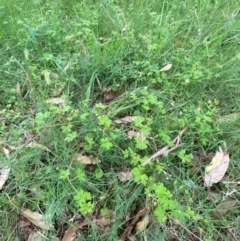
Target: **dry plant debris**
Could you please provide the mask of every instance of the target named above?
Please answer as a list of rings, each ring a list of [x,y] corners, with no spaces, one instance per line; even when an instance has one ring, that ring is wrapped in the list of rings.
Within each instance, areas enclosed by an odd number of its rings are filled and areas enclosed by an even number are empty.
[[[206,187],[210,187],[213,185],[211,184],[217,183],[222,180],[228,168],[230,160],[229,155],[229,154],[224,152],[221,147],[219,147],[219,151],[217,151],[211,162],[209,166],[207,166],[205,170],[204,184]]]
[[[44,221],[44,216],[41,214],[37,212],[32,212],[31,210],[27,209],[23,210],[22,211],[22,215],[26,218],[32,223],[36,226],[40,228],[45,230],[49,230],[52,229],[53,226],[52,225],[49,221],[45,220]]]

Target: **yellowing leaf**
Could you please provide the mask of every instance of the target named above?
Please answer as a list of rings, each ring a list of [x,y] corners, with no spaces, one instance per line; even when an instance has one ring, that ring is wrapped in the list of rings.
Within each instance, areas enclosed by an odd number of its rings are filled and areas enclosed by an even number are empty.
[[[119,124],[124,123],[130,123],[134,121],[139,117],[137,116],[128,116],[114,120],[114,122]]]
[[[213,183],[218,183],[223,177],[228,168],[230,159],[229,160],[229,155],[228,153],[224,153],[222,149],[221,150],[221,146],[213,158],[209,166],[206,167],[204,181],[205,182],[204,185],[208,187],[212,186]]]
[[[31,210],[27,209],[23,210],[22,209],[22,213],[24,217],[25,217],[32,223],[36,226],[42,228],[40,229],[49,230],[52,228],[52,224],[49,221],[45,220],[44,221],[44,216],[40,214],[37,212],[32,212]]]
[[[164,66],[164,67],[159,70],[162,72],[167,71],[171,69],[172,65],[171,63],[168,64]]]
[[[133,177],[132,172],[128,171],[126,172],[118,172],[118,174],[117,174],[120,181],[125,182],[131,180]]]
[[[83,155],[79,153],[75,153],[72,158],[73,161],[77,161],[82,163],[86,165],[88,165],[93,164],[92,160],[87,156]]]
[[[149,222],[149,218],[147,214],[143,219],[143,220],[137,223],[135,229],[137,230],[135,231],[140,231],[141,232],[145,230]]]

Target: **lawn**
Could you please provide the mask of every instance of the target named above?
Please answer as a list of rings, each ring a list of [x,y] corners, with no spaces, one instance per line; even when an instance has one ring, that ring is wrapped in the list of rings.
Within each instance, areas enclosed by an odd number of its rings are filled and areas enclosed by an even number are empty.
[[[0,146],[0,240],[30,241],[55,240],[69,241],[76,240],[103,241],[133,240],[166,241],[232,241],[240,240],[240,150],[240,1],[190,0],[80,0],[2,0],[0,4]]]

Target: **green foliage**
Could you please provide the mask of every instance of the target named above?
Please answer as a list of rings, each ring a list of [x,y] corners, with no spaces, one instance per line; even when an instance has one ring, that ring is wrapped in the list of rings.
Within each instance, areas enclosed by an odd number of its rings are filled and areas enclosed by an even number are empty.
[[[162,239],[168,239],[169,228],[167,220],[173,218],[184,226],[184,230],[175,225],[174,230],[183,240],[191,239],[187,231],[199,230],[204,240],[230,240],[223,227],[238,231],[236,209],[224,215],[224,220],[219,220],[212,215],[215,207],[208,198],[208,191],[204,188],[200,171],[209,161],[209,157],[221,142],[231,143],[229,148],[232,158],[228,174],[229,184],[221,183],[214,188],[224,198],[236,188],[230,182],[238,178],[239,119],[221,123],[218,117],[239,113],[239,32],[238,1],[229,1],[226,8],[226,1],[160,1],[104,0],[100,1],[84,0],[34,1],[2,0],[0,10],[1,73],[0,78],[0,120],[1,148],[9,150],[10,159],[2,151],[0,166],[5,163],[11,170],[8,180],[4,185],[0,199],[0,207],[3,217],[0,226],[0,233],[9,240],[15,240],[17,233],[10,230],[19,218],[19,209],[25,208],[50,213],[56,225],[66,226],[76,213],[83,215],[100,213],[104,216],[112,212],[114,222],[102,233],[93,225],[89,225],[89,232],[83,232],[83,239],[102,240],[117,240],[128,215],[135,215],[135,207],[144,207],[147,203],[150,213],[155,215],[160,224],[153,233],[151,223],[145,233],[147,239],[154,240],[161,235],[167,235]],[[181,138],[179,147],[143,167],[142,163],[164,146],[172,147],[176,144],[172,141],[186,125],[188,129]],[[90,158],[94,163],[86,165],[71,158],[75,152]],[[128,170],[133,173],[133,181],[118,181],[117,174]],[[139,116],[133,122],[117,124],[115,120],[127,116]],[[58,236],[55,229],[41,235],[50,240]],[[50,104],[47,100],[51,98],[65,99],[64,104]],[[172,64],[171,70],[163,71],[159,70],[168,63]],[[33,147],[27,143],[40,144]],[[16,237],[23,240],[27,237]]]

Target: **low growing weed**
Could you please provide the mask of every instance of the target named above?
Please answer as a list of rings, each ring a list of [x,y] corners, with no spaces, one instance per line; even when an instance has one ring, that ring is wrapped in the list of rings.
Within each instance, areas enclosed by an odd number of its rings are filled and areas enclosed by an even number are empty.
[[[3,218],[0,224],[0,240],[31,240],[31,235],[41,235],[42,240],[73,240],[67,236],[71,230],[73,238],[85,240],[115,240],[136,238],[140,240],[239,240],[239,193],[238,189],[239,101],[239,30],[240,23],[238,16],[237,1],[226,2],[222,1],[137,1],[68,1],[3,1],[0,7],[1,72],[0,127],[2,151],[0,165],[2,184],[0,199],[0,211]],[[204,169],[210,162],[219,146],[226,146],[231,156],[230,166],[222,181],[210,187],[204,187]],[[33,223],[22,214],[26,208],[46,219],[44,224],[51,223],[51,229],[44,229],[40,219]],[[221,211],[223,203],[236,201],[232,209],[228,207]],[[8,170],[10,175],[4,176],[4,171]],[[158,157],[150,158],[159,151]]]

